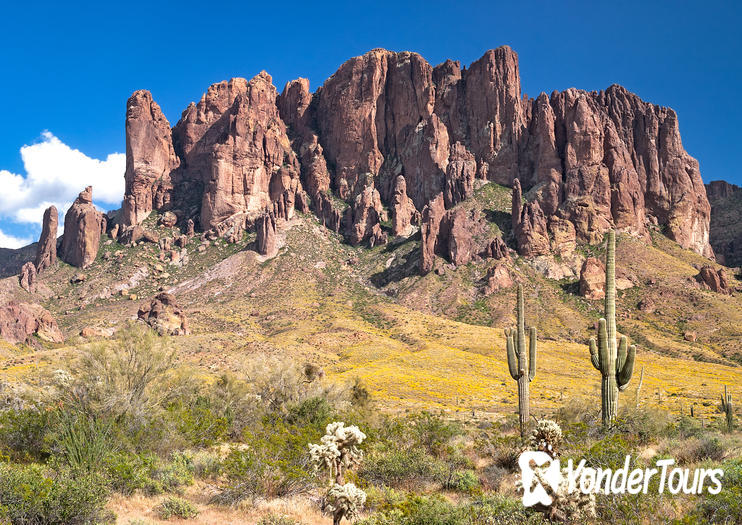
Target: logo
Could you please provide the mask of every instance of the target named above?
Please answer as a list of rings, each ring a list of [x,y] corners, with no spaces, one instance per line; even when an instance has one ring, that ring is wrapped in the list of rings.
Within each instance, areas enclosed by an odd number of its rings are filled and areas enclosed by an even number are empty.
[[[539,503],[545,506],[551,505],[553,499],[542,484],[543,480],[550,486],[553,491],[557,490],[562,479],[560,464],[559,460],[552,459],[547,453],[540,451],[525,451],[520,456],[518,462],[522,473],[523,499],[523,506],[529,507]],[[531,466],[532,461],[538,468],[548,464],[544,469],[544,473],[538,477]]]
[[[569,458],[566,469],[562,469],[560,461],[541,451],[524,451],[520,456],[518,462],[521,472],[521,479],[523,494],[523,506],[529,507],[539,504],[549,507],[553,502],[552,495],[564,490],[569,494],[578,491],[583,494],[599,494],[613,495],[647,493],[656,490],[659,495],[667,491],[674,495],[681,493],[701,495],[705,491],[713,495],[718,494],[722,488],[721,480],[724,474],[722,468],[712,469],[699,468],[694,470],[679,468],[669,468],[676,463],[674,459],[662,459],[655,462],[655,468],[637,468],[630,470],[632,456],[626,456],[623,467],[614,469],[609,469],[587,467],[584,458],[575,466],[573,460]]]

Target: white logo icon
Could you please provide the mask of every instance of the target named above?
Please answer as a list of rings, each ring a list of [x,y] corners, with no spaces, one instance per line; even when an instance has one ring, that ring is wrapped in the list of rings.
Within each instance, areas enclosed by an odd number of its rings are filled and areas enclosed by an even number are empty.
[[[562,479],[561,473],[560,462],[551,458],[547,453],[540,451],[525,451],[520,456],[518,462],[522,475],[523,497],[523,506],[530,507],[539,503],[545,506],[549,506],[553,501],[552,497],[548,494],[546,489],[542,486],[541,481],[546,481],[551,488],[556,492]],[[538,479],[531,465],[532,461],[538,468],[550,463],[540,475]]]

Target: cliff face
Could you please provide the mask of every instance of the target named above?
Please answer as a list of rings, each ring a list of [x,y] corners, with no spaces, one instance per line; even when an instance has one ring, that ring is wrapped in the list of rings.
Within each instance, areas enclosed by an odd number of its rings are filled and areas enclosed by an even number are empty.
[[[141,221],[149,209],[173,209],[181,220],[198,218],[202,230],[217,228],[220,223],[239,214],[259,216],[272,210],[278,219],[289,218],[295,206],[307,204],[329,228],[341,232],[354,244],[380,241],[381,226],[391,210],[394,234],[409,234],[421,216],[437,216],[471,196],[476,178],[511,186],[517,178],[522,185],[525,223],[516,236],[520,253],[534,254],[551,250],[565,234],[583,242],[595,242],[611,227],[646,237],[648,223],[660,224],[678,244],[707,256],[714,255],[709,242],[710,207],[696,161],[682,148],[676,114],[670,109],[648,104],[618,85],[597,93],[571,89],[532,99],[521,95],[517,53],[506,46],[488,52],[467,69],[450,60],[433,68],[418,54],[377,49],[347,61],[313,95],[305,78],[288,83],[280,97],[265,72],[248,82],[242,78],[212,85],[198,104],[191,104],[171,132],[148,92],[134,93],[127,114],[127,201],[135,211],[123,214],[129,225]],[[428,223],[425,237],[437,234]],[[437,213],[422,213],[429,204]],[[429,239],[428,250],[439,243]]]
[[[718,262],[731,267],[742,266],[742,222],[740,218],[742,211],[742,188],[724,181],[711,181],[706,187],[708,198],[711,204],[711,220],[710,224],[711,238],[711,243],[717,256]]]

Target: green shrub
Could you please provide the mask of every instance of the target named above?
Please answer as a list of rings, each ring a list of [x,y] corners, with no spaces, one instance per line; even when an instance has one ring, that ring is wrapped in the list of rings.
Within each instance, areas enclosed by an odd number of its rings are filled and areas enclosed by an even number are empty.
[[[51,425],[51,411],[36,407],[19,410],[8,410],[0,412],[0,451],[15,461],[42,461],[49,456],[49,449],[47,439]]]
[[[368,482],[395,487],[411,488],[416,485],[445,479],[447,471],[447,466],[443,461],[439,460],[420,449],[398,449],[392,448],[385,450],[377,450],[367,456],[364,460],[359,471],[359,476]]]
[[[725,452],[725,448],[718,437],[710,436],[696,438],[680,442],[674,441],[670,443],[666,450],[667,454],[674,457],[679,465],[692,464],[706,460],[719,461],[723,459]]]
[[[256,525],[301,525],[297,521],[285,515],[270,514],[263,517],[258,521]]]
[[[166,462],[153,454],[134,454],[120,453],[109,456],[106,461],[106,472],[109,486],[112,490],[128,495],[140,490],[147,494],[160,494],[164,492],[178,492],[182,487],[193,483],[194,465],[189,455],[185,453],[174,452]]]
[[[709,523],[730,524],[742,523],[742,459],[738,458],[724,462],[720,466],[724,472],[722,480],[722,490],[716,495],[704,493],[703,498],[690,517],[700,521],[705,521]]]
[[[12,523],[29,524],[69,525],[103,523],[109,518],[104,509],[108,494],[104,481],[99,476],[83,473],[73,474],[69,469],[58,469],[54,471],[37,464],[19,465],[0,463],[0,508],[2,508],[2,517]]]
[[[164,520],[168,520],[173,517],[182,519],[195,518],[199,513],[198,509],[193,504],[186,500],[175,496],[171,496],[162,500],[162,501],[155,509],[159,518]]]
[[[478,489],[480,485],[479,479],[474,471],[470,470],[458,470],[451,473],[451,474],[443,483],[443,488],[447,490],[451,490],[466,493],[472,493]]]
[[[111,425],[93,417],[81,413],[75,414],[68,412],[58,412],[57,417],[57,432],[53,439],[55,447],[69,466],[75,470],[84,470],[90,472],[99,471],[105,459],[109,455],[112,448]]]
[[[409,495],[404,501],[390,508],[359,522],[360,525],[477,525],[481,524],[516,525],[539,525],[548,523],[540,514],[525,510],[519,500],[506,498],[498,495],[478,498],[470,502],[464,502],[457,505],[439,496],[425,496]]]
[[[198,396],[190,403],[180,399],[170,404],[167,409],[168,415],[178,433],[183,436],[187,443],[193,446],[209,446],[222,441],[227,437],[229,426],[228,418],[216,412],[210,400],[204,396]]]

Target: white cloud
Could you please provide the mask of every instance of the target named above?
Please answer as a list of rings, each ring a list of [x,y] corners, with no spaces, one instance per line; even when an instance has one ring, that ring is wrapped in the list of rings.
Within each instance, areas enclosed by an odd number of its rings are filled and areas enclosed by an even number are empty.
[[[4,217],[18,223],[41,224],[44,209],[52,204],[56,205],[62,216],[80,191],[89,185],[93,186],[94,201],[118,207],[123,197],[124,189],[125,156],[122,152],[109,154],[105,160],[90,158],[83,153],[66,145],[50,132],[46,131],[41,135],[42,141],[35,144],[23,146],[20,151],[26,175],[15,174],[5,170],[0,170],[0,217]]]
[[[10,235],[6,234],[0,229],[0,248],[10,248],[14,249],[22,247],[27,245],[33,242],[31,238],[20,238]]]

